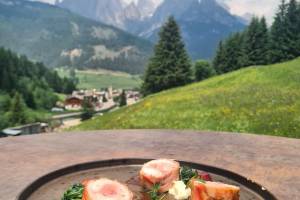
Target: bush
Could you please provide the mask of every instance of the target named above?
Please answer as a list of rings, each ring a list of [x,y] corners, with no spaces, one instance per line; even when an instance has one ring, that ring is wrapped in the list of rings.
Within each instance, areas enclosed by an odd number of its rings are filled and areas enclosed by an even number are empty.
[[[92,118],[94,113],[94,110],[92,105],[89,101],[88,99],[85,99],[83,103],[83,112],[81,116],[81,120],[84,121]]]
[[[122,91],[119,101],[120,99],[119,106],[122,107],[127,105],[127,99],[125,90]]]
[[[200,60],[195,63],[195,80],[197,81],[201,81],[211,77],[215,75],[216,73],[215,69],[212,66],[208,61],[202,60]]]
[[[108,102],[108,100],[106,96],[107,95],[103,95],[103,100],[102,98],[103,103],[104,103]]]

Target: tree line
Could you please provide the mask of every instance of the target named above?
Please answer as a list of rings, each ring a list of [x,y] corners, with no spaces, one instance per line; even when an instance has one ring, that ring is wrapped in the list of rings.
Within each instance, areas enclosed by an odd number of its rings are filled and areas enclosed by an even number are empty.
[[[215,57],[212,62],[200,60],[193,65],[186,51],[185,46],[180,33],[180,29],[173,17],[170,17],[161,29],[158,42],[154,48],[154,54],[150,59],[144,76],[144,80],[141,91],[145,96],[175,87],[182,86],[195,81],[200,81],[215,75],[230,72],[245,67],[255,65],[262,65],[280,62],[292,59],[300,56],[300,4],[295,0],[290,0],[287,4],[285,0],[282,0],[272,25],[268,28],[265,17],[259,18],[254,16],[247,28],[242,32],[235,33],[231,35],[226,39],[220,42],[217,48]]]
[[[218,74],[224,73],[239,69],[247,66],[271,64],[286,61],[300,56],[300,4],[295,0],[290,0],[287,4],[286,0],[282,0],[270,29],[268,27],[265,18],[253,17],[245,31],[233,34],[226,39],[220,42],[216,52],[216,55],[213,61],[213,65]]]
[[[54,106],[58,99],[57,95],[54,93],[71,93],[76,87],[75,83],[71,79],[63,78],[63,79],[58,76],[57,72],[48,69],[41,63],[35,63],[30,61],[24,56],[19,56],[9,50],[0,47],[0,111],[1,119],[0,128],[34,121],[33,116],[26,115],[26,111],[35,110],[49,110]]]

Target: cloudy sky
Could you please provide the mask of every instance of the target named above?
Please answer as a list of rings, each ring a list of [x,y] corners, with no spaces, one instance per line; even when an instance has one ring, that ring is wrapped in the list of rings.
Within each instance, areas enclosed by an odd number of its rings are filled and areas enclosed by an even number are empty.
[[[239,15],[241,16],[247,13],[252,13],[259,16],[265,15],[269,23],[270,22],[271,22],[273,18],[275,12],[279,4],[280,0],[220,0],[218,1],[222,1],[229,6],[230,10],[233,14]],[[52,3],[56,0],[38,0],[44,2]],[[134,0],[125,0],[129,2],[132,1],[136,1]],[[154,0],[157,1],[162,1],[160,0]]]
[[[264,15],[268,20],[270,22],[272,21],[277,8],[280,2],[280,0],[223,0],[229,7],[231,12],[238,15],[242,16],[246,13],[252,13],[256,15],[260,16]]]

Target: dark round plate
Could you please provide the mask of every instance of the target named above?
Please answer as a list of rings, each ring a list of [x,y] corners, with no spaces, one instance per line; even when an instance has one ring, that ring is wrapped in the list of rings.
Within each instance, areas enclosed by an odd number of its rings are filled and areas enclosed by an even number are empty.
[[[148,159],[120,159],[116,160],[110,160],[87,163],[72,166],[52,172],[38,179],[26,187],[17,198],[17,200],[59,200],[66,189],[75,183],[78,183],[84,180],[104,177],[117,180],[124,183],[128,183],[129,188],[134,192],[138,190],[136,185],[131,185],[129,180],[137,176],[142,164],[150,160]],[[189,166],[198,170],[207,172],[211,174],[214,181],[218,181],[239,186],[241,189],[240,196],[240,200],[278,200],[266,189],[257,183],[233,172],[218,168],[201,164],[180,161],[181,165]]]

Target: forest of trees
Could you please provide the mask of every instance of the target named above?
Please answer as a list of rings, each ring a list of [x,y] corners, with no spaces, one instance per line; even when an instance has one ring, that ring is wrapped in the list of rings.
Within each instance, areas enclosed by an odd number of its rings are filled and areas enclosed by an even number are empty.
[[[225,40],[220,42],[215,57],[213,61],[213,65],[218,74],[225,73],[245,67],[255,65],[263,65],[281,62],[295,58],[300,56],[300,3],[295,0],[290,0],[287,4],[286,0],[282,0],[273,22],[270,28],[268,28],[265,18],[253,17],[249,25],[245,31],[233,34]]]
[[[70,79],[65,78],[63,79],[58,76],[57,72],[49,70],[41,63],[34,63],[30,61],[24,56],[19,56],[9,50],[0,47],[0,122],[0,129],[5,127],[34,121],[31,116],[26,116],[26,111],[31,110],[49,110],[54,106],[58,99],[57,95],[54,93],[71,93],[76,87],[75,83]]]

